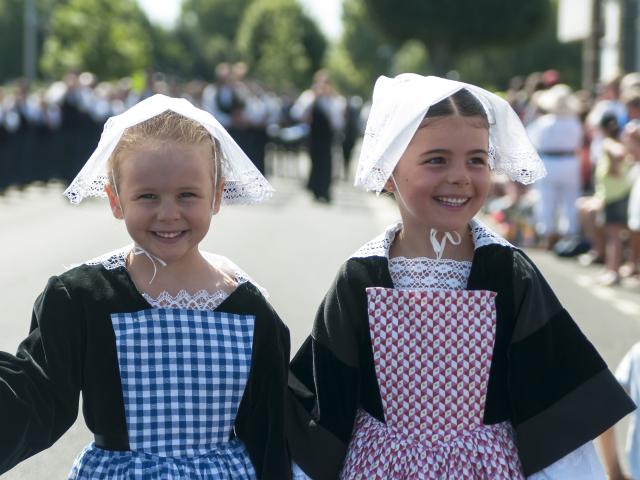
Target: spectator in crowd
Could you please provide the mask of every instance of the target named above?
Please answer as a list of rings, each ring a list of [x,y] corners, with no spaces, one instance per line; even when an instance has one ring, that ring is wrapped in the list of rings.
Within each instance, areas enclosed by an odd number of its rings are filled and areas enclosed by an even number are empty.
[[[604,135],[601,157],[597,161],[595,173],[595,194],[602,202],[601,223],[604,227],[605,239],[605,266],[606,270],[601,279],[601,283],[608,285],[616,285],[620,283],[620,268],[623,256],[622,232],[626,226],[630,190],[629,165],[626,156],[626,149],[619,139],[620,130],[617,118],[612,114],[606,114],[601,118],[600,128]]]
[[[570,88],[563,84],[558,84],[537,95],[537,106],[544,114],[528,125],[527,131],[534,146],[540,155],[549,174],[538,183],[539,198],[536,208],[536,230],[541,239],[541,246],[551,249],[562,235],[574,238],[578,233],[578,216],[576,202],[580,194],[580,166],[577,152],[582,142],[582,126],[577,115],[578,106]],[[567,223],[564,233],[560,231],[559,217],[561,211]]]
[[[342,129],[344,120],[344,99],[335,93],[328,74],[325,70],[320,70],[314,76],[312,87],[301,94],[292,109],[292,113],[297,119],[306,121],[310,127],[308,148],[311,160],[311,167],[307,186],[317,201],[328,204],[331,200],[330,188],[332,178],[333,150],[336,134]]]

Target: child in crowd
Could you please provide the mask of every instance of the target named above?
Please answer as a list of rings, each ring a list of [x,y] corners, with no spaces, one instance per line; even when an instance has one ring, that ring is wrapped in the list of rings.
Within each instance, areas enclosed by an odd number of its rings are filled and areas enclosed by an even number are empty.
[[[605,272],[600,280],[603,285],[615,285],[620,283],[620,269],[623,257],[623,242],[621,236],[627,225],[628,210],[631,185],[629,174],[630,165],[625,146],[619,140],[620,129],[618,121],[613,114],[605,114],[601,120],[600,126],[604,136],[602,143],[601,155],[597,162],[595,170],[595,196],[601,201],[603,206],[600,214],[599,223],[603,226],[605,242]]]
[[[123,220],[134,244],[82,264],[50,279],[34,306],[30,332],[14,356],[0,351],[0,473],[53,444],[77,418],[79,395],[82,391],[84,418],[96,439],[76,457],[69,479],[196,479],[290,479],[292,474],[284,428],[284,408],[289,355],[289,332],[257,286],[230,260],[198,249],[222,203],[257,203],[271,196],[272,188],[219,123],[209,114],[182,100],[156,94],[106,122],[98,147],[65,193],[73,203],[106,193],[114,217]]]
[[[640,431],[638,427],[637,411],[631,418],[628,433],[626,451],[628,457],[631,476],[627,478],[623,472],[619,460],[616,444],[614,427],[608,430],[601,436],[601,442],[605,465],[610,480],[624,480],[628,478],[636,479],[640,478]],[[616,370],[615,376],[636,403],[640,401],[640,343],[636,343],[626,354]]]
[[[378,192],[385,190],[394,194],[402,220],[359,249],[342,267],[322,303],[311,334],[291,363],[291,413],[287,426],[293,458],[314,479],[575,479],[604,478],[604,472],[591,441],[635,407],[528,257],[475,219],[490,189],[490,169],[506,174],[511,180],[530,184],[546,173],[516,114],[504,100],[476,86],[435,77],[403,74],[391,79],[383,76],[377,81],[356,177],[356,185]]]

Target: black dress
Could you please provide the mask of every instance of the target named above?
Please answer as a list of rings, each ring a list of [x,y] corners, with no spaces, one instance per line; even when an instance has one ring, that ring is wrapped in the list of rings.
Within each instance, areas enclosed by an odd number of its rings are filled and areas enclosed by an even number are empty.
[[[79,266],[50,279],[47,286],[35,303],[29,336],[20,344],[16,356],[0,351],[0,473],[5,472],[21,461],[52,445],[74,422],[77,416],[79,393],[83,394],[83,413],[88,428],[95,434],[95,445],[104,450],[127,452],[132,447],[128,423],[130,418],[123,391],[127,381],[122,375],[122,352],[116,339],[116,319],[154,311],[136,289],[123,265],[109,270],[102,264]],[[257,288],[250,281],[241,284],[214,310],[217,314],[232,318],[250,319],[253,326],[250,347],[250,367],[230,436],[243,442],[258,478],[279,480],[291,477],[291,464],[285,439],[283,418],[289,355],[289,331]],[[152,436],[161,425],[153,425],[148,428]],[[185,315],[189,322],[192,318],[188,310]],[[147,348],[142,343],[135,348]],[[178,388],[183,381],[178,377]]]

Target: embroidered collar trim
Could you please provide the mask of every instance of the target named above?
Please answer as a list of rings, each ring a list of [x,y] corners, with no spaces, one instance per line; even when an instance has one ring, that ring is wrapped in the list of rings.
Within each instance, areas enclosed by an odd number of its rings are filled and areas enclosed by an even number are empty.
[[[394,240],[397,233],[402,228],[402,222],[398,222],[387,227],[384,232],[358,249],[350,258],[364,258],[376,256],[389,259],[389,250]],[[474,249],[493,244],[514,248],[513,245],[493,231],[480,221],[474,218],[470,223],[471,232],[474,244]],[[442,260],[448,260],[443,258]]]

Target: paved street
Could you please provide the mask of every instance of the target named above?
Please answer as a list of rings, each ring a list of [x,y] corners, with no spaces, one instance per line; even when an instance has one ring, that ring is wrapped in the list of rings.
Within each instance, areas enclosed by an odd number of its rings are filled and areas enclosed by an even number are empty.
[[[342,182],[335,190],[335,201],[331,206],[313,203],[295,179],[279,179],[273,183],[279,191],[272,201],[263,206],[249,207],[245,206],[223,207],[203,245],[204,249],[228,256],[241,266],[260,284],[269,289],[271,302],[291,329],[294,351],[308,332],[316,307],[342,261],[396,217],[391,200],[362,193]],[[106,200],[90,201],[80,206],[70,206],[61,195],[61,188],[54,187],[33,187],[23,192],[11,192],[0,200],[0,297],[3,312],[0,316],[0,350],[13,351],[28,329],[31,305],[48,277],[77,262],[88,259],[128,243],[124,225],[111,217]],[[530,252],[565,305],[608,362],[614,367],[633,342],[640,339],[640,286],[631,282],[618,289],[596,287],[592,281],[595,271],[592,267],[581,267],[576,262],[559,260],[543,252]],[[52,448],[25,462],[3,476],[2,480],[65,478],[74,457],[91,438],[80,419],[73,428]]]

